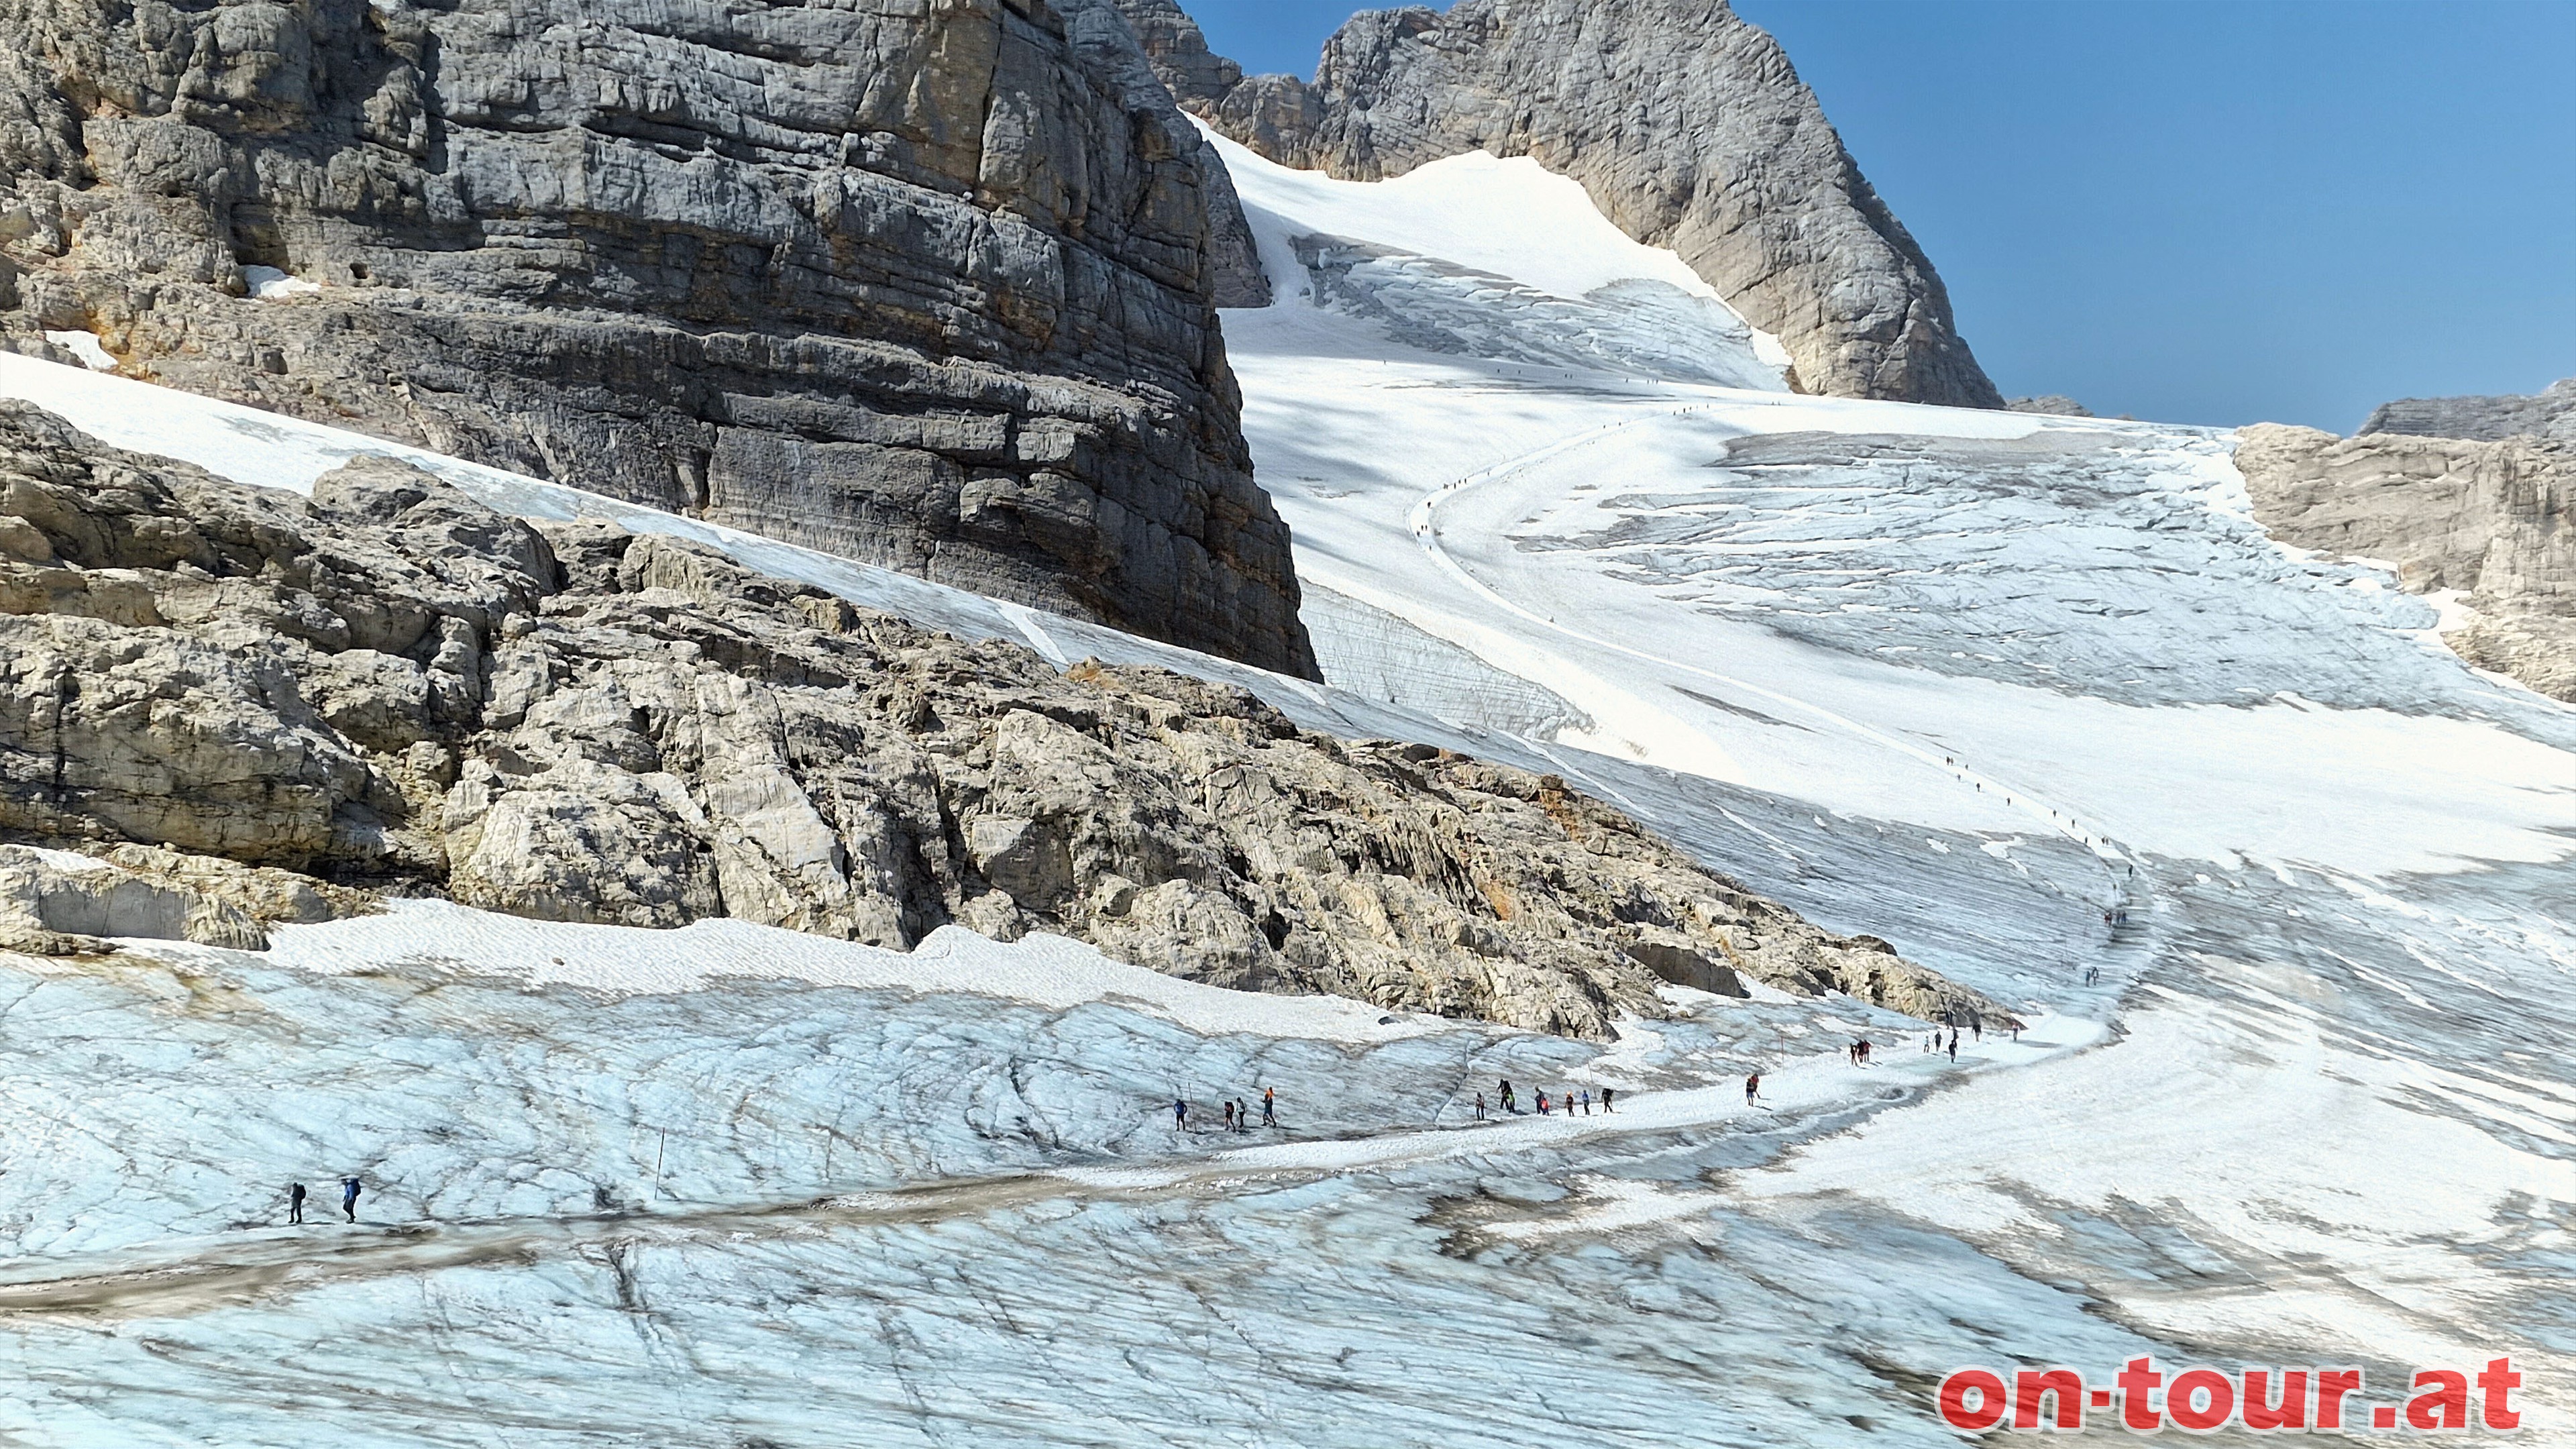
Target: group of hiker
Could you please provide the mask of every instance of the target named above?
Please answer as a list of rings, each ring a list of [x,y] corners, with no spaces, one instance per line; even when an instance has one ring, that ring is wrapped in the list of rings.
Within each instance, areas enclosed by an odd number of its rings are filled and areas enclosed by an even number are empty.
[[[341,1179],[342,1205],[347,1222],[356,1222],[355,1206],[362,1189],[362,1180],[354,1175]],[[309,1193],[302,1182],[294,1182],[290,1184],[288,1197],[289,1211],[288,1221],[290,1225],[304,1224],[304,1206]]]
[[[1239,1099],[1227,1099],[1222,1102],[1223,1130],[1232,1133],[1247,1132],[1252,1124],[1252,1108]],[[1266,1128],[1277,1128],[1275,1088],[1264,1088],[1259,1106],[1260,1125]],[[1175,1098],[1172,1108],[1175,1131],[1189,1132],[1190,1105],[1186,1099]]]
[[[1576,1115],[1578,1108],[1583,1115],[1590,1115],[1596,1097],[1590,1088],[1564,1090],[1552,1099],[1544,1089],[1535,1094],[1534,1106],[1539,1115],[1553,1115],[1560,1110],[1568,1117]],[[1508,1079],[1498,1079],[1497,1099],[1502,1113],[1509,1115],[1522,1115],[1514,1087]],[[1474,1094],[1473,1121],[1489,1121],[1487,1098],[1483,1092]],[[1614,1112],[1615,1088],[1604,1087],[1598,1093],[1598,1103],[1605,1114]]]

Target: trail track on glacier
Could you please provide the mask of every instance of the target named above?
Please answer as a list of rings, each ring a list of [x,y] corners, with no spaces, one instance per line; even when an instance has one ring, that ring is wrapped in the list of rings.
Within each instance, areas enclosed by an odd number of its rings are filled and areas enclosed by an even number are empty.
[[[81,1256],[0,1263],[0,1316],[108,1319],[184,1316],[343,1283],[618,1251],[627,1245],[721,1238],[752,1239],[945,1223],[1045,1203],[1204,1201],[1455,1159],[1493,1159],[1493,1166],[1583,1143],[1733,1127],[1796,1140],[1829,1135],[1878,1110],[1962,1083],[1984,1069],[2023,1065],[2086,1049],[2097,1040],[2079,1028],[2068,1041],[1985,1042],[1950,1069],[1937,1057],[1893,1054],[1885,1066],[1855,1071],[1821,1055],[1765,1076],[1764,1105],[1747,1106],[1735,1084],[1627,1096],[1622,1112],[1578,1117],[1519,1115],[1481,1124],[1317,1139],[1259,1142],[1194,1159],[1114,1162],[750,1202],[674,1203],[564,1217],[342,1224],[317,1207],[315,1221],[301,1228],[267,1226]]]

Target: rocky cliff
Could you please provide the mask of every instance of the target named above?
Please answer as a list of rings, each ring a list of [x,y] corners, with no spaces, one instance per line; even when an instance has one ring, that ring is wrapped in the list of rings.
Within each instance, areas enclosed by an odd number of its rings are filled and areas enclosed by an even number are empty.
[[[2398,434],[2495,442],[2518,436],[2550,439],[2576,445],[2576,378],[2562,379],[2536,395],[2463,396],[2431,399],[2403,399],[2384,404],[2374,410],[2359,430],[2361,434]]]
[[[2576,446],[2530,435],[2487,441],[2381,432],[2344,439],[2323,431],[2266,424],[2240,429],[2236,457],[2259,518],[2275,538],[2331,553],[2393,562],[2402,585],[2414,593],[2455,596],[2470,612],[2442,637],[2470,663],[2511,675],[2544,694],[2576,703]]]
[[[1673,249],[1753,324],[1778,336],[1795,360],[1797,381],[1808,391],[1997,408],[2003,401],[1955,330],[1947,293],[1926,256],[1865,180],[1778,44],[1719,0],[1462,0],[1445,14],[1421,7],[1358,14],[1327,43],[1312,85],[1288,76],[1249,76],[1214,54],[1173,0],[1121,0],[1161,77],[1186,107],[1232,138],[1281,163],[1371,181],[1469,150],[1528,156],[1581,182],[1605,215],[1639,241]]]
[[[1141,965],[1232,987],[1345,994],[1383,1004],[1599,1037],[1619,1012],[1656,1015],[1661,981],[1740,995],[1740,975],[1803,993],[1839,990],[1919,1014],[1999,1010],[1864,938],[1833,937],[1717,875],[1562,782],[1423,747],[1307,734],[1246,693],[1158,671],[1083,666],[1061,674],[1025,648],[941,636],[677,541],[581,523],[540,528],[499,515],[408,465],[368,458],[319,480],[309,500],[106,448],[26,404],[0,404],[0,834],[105,853],[122,873],[71,874],[0,853],[0,937],[97,936],[122,915],[199,939],[248,937],[265,922],[347,911],[347,888],[424,890],[525,917],[660,927],[721,915],[901,948],[948,922],[1004,938],[1058,931]],[[332,882],[288,890],[285,871]]]
[[[664,0],[314,0],[132,6],[105,0],[0,0],[0,325],[25,349],[362,430],[716,520],[1291,672],[1312,673],[1284,528],[1253,481],[1217,320],[1209,206],[1233,203],[1108,0],[889,0],[722,8]]]

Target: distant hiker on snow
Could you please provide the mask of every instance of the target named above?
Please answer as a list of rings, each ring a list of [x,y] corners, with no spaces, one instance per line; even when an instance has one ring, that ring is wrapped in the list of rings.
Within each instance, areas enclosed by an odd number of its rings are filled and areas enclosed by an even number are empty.
[[[1228,1131],[1233,1131],[1236,1113],[1234,1104],[1230,1099],[1222,1103],[1224,1128]]]
[[[1753,1105],[1758,1096],[1761,1079],[1759,1072],[1747,1076],[1745,1084],[1745,1098],[1747,1105]]]
[[[355,1204],[361,1193],[361,1181],[356,1175],[342,1179],[343,1195],[343,1207],[348,1221],[354,1223],[355,1219]]]
[[[1516,1113],[1515,1095],[1512,1085],[1507,1079],[1502,1079],[1499,1088],[1499,1101],[1503,1111],[1507,1113]]]
[[[308,1191],[301,1182],[290,1183],[289,1201],[290,1205],[289,1224],[302,1224],[304,1220],[303,1213]]]
[[[1248,1131],[1250,1113],[1248,1106],[1237,1098],[1233,1104],[1234,1129],[1238,1134]]]
[[[1581,1091],[1581,1099],[1584,1115],[1591,1115],[1592,1095],[1588,1088]]]
[[[1186,1131],[1188,1105],[1185,1100],[1176,1099],[1173,1105],[1173,1109],[1176,1131]]]
[[[1542,1089],[1537,1095],[1536,1100],[1537,1110],[1543,1115],[1550,1115],[1550,1100],[1548,1094]]]
[[[1276,1126],[1275,1101],[1275,1088],[1265,1088],[1262,1105],[1262,1117],[1265,1127]]]
[[[1612,1112],[1612,1101],[1614,1089],[1606,1087],[1601,1091],[1601,1103],[1602,1109],[1605,1114]]]
[[[1959,1041],[1958,1035],[1954,1028],[1947,1046],[1949,1059],[1955,1064],[1958,1055]]]
[[[1473,1120],[1482,1122],[1487,1119],[1486,1099],[1483,1093],[1479,1092],[1474,1096]]]

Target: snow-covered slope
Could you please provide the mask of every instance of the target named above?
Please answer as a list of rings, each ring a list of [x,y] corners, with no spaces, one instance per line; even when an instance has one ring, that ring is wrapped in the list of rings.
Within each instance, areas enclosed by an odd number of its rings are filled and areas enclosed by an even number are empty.
[[[1541,291],[1669,270],[1573,225],[1553,233],[1585,259],[1543,252],[1444,213],[1412,217],[1404,182],[1360,189],[1293,175],[1229,149],[1274,274],[1275,306],[1227,316],[1259,470],[1295,531],[1327,677],[1461,721],[1530,727],[1532,694],[1564,704],[1539,726],[1553,741],[1814,806],[1807,839],[1778,835],[1791,897],[1965,972],[2009,970],[2028,994],[2063,1002],[2112,961],[2136,966],[2117,1044],[1899,1111],[1669,1210],[1678,1218],[1858,1199],[1953,1234],[2049,1283],[2080,1284],[2116,1320],[2251,1363],[2353,1355],[2377,1364],[2568,1347],[2548,1279],[2570,1267],[2576,1075],[2549,1045],[2576,1022],[2576,713],[2465,666],[2431,639],[2434,612],[2371,567],[2275,546],[2252,521],[2227,435],[2216,430],[1925,408],[1713,386],[1698,369],[1655,366],[1641,349],[1551,368],[1457,326],[1427,347],[1413,317],[1351,305],[1302,233],[1448,258]],[[1969,881],[2014,870],[2041,840],[2100,860],[2095,898],[2125,901],[2129,926],[2078,931],[2026,952],[1975,936],[1996,916]],[[1959,895],[1926,899],[1923,862],[1818,861],[1815,839],[1862,832],[1948,862]],[[1974,1314],[1993,1358],[2067,1362],[2063,1341]],[[1471,662],[1411,676],[1383,667],[1381,640],[1429,635]],[[1452,682],[1479,665],[1512,683],[1483,697]],[[1448,185],[1510,169],[1465,157]],[[1594,764],[1592,783],[1613,788],[1626,766]]]
[[[1781,391],[1765,339],[1530,163],[1460,158],[1375,188],[1295,175],[1230,152],[1281,300],[1227,322],[1262,477],[1295,527],[1327,689],[503,473],[420,459],[503,508],[703,537],[756,565],[946,629],[1239,682],[1313,728],[1430,740],[1570,777],[1770,894],[2030,1009],[2031,1030],[1926,1053],[1921,1027],[1839,1002],[1677,1000],[1687,1016],[1592,1045],[1183,987],[1062,943],[941,935],[910,957],[718,922],[667,935],[500,920],[437,905],[284,933],[265,956],[149,945],[106,965],[0,961],[0,1097],[19,1126],[0,1148],[0,1436],[33,1444],[751,1444],[1948,1445],[1925,1386],[1969,1363],[2364,1362],[2373,1371],[2569,1352],[2563,1285],[2576,1266],[2576,1078],[2554,1046],[2576,1032],[2576,713],[2475,674],[2421,637],[2426,612],[2363,568],[2277,550],[2248,521],[2220,434],[1796,397]],[[291,488],[373,442],[73,370],[0,357],[0,393],[36,398],[111,441]],[[1618,1113],[1475,1125],[1472,1098],[1508,1076],[1521,1092],[1618,1088]],[[277,1227],[284,1180],[369,1179],[360,1226]],[[1213,1131],[1214,1100],[1278,1087],[1285,1127],[1244,1137]],[[2536,1373],[2526,1391],[2537,1441],[2576,1431],[2566,1386]],[[1866,1031],[1881,1063],[1854,1069],[1834,1049]]]

